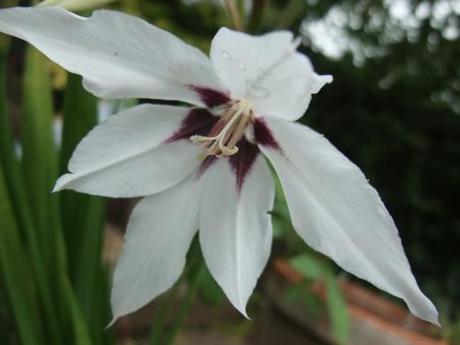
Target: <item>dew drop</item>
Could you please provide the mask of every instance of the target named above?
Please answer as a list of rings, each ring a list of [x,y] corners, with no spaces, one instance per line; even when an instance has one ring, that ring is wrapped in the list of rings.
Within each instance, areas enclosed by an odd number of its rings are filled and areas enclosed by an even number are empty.
[[[242,70],[246,70],[246,65],[241,61],[239,61],[237,65],[238,65],[238,68]]]
[[[224,59],[229,60],[231,59],[231,55],[226,51],[224,51],[226,50],[222,51],[222,55]]]

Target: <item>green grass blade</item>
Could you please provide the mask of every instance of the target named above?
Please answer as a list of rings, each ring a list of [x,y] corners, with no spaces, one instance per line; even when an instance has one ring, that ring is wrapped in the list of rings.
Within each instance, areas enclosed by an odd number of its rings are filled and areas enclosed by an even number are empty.
[[[105,266],[97,277],[96,289],[94,291],[94,310],[97,310],[93,317],[94,326],[92,328],[93,333],[92,334],[93,343],[99,345],[108,345],[115,344],[114,328],[113,327],[105,329],[112,317],[110,303],[109,304],[110,292],[109,269]],[[103,325],[102,329],[99,325]]]
[[[38,247],[42,267],[38,276],[42,285],[41,293],[44,299],[43,306],[47,315],[47,325],[53,332],[55,341],[60,342],[69,331],[66,322],[68,318],[68,301],[65,300],[62,282],[65,278],[66,262],[66,255],[63,247],[58,210],[58,196],[51,194],[52,186],[57,175],[57,156],[52,131],[54,112],[49,76],[45,58],[34,48],[28,46],[26,50],[23,92],[23,108],[22,117],[21,140],[23,151],[22,163],[25,188],[29,208],[31,212],[34,226],[34,239],[30,241],[31,251]]]
[[[81,306],[83,314],[93,331],[93,336],[98,337],[108,320],[103,320],[100,316],[108,309],[108,300],[95,302],[96,292],[101,275],[106,275],[101,265],[102,242],[105,216],[105,201],[101,198],[68,191],[63,191],[61,197],[61,212],[65,236],[68,250],[71,275],[77,298]],[[97,99],[82,88],[81,77],[70,74],[65,98],[64,113],[63,136],[61,156],[61,173],[65,173],[67,164],[76,146],[81,140],[97,123]]]
[[[68,270],[66,248],[63,236],[59,211],[59,194],[51,194],[52,187],[56,179],[58,171],[57,164],[58,160],[52,128],[54,119],[53,103],[45,57],[33,48],[29,46],[26,52],[23,101],[22,136],[24,177],[29,204],[33,218],[39,246],[48,275],[49,290],[53,293],[53,299],[50,304],[44,302],[44,308],[54,308],[55,312],[52,318],[47,318],[48,326],[53,329],[57,327],[62,337],[57,343],[69,342],[77,344],[90,344],[89,334],[77,300],[68,276]]]
[[[327,296],[327,306],[333,332],[338,344],[343,345],[348,344],[350,327],[350,320],[346,302],[342,292],[338,284],[337,278],[332,270],[327,269],[324,274]]]
[[[310,281],[313,281],[319,278],[322,274],[324,269],[322,263],[318,257],[308,253],[304,253],[290,259],[289,261],[293,268],[297,271],[306,279]]]
[[[29,207],[24,185],[22,178],[22,172],[20,164],[15,154],[14,141],[12,134],[12,128],[8,111],[6,88],[6,65],[8,50],[8,46],[9,40],[5,37],[0,37],[0,129],[0,160],[3,167],[5,182],[8,189],[13,211],[19,228],[24,238],[30,238],[33,234],[33,222]]]
[[[25,345],[44,344],[44,338],[41,325],[41,315],[37,299],[37,295],[31,269],[30,260],[25,249],[22,244],[9,200],[3,173],[2,165],[0,163],[0,218],[2,221],[2,225],[0,229],[0,269],[4,286],[3,286],[11,306],[21,343]]]
[[[166,336],[165,345],[173,345],[174,341],[176,338],[182,326],[188,312],[193,302],[198,285],[201,278],[204,274],[204,262],[200,262],[194,267],[192,267],[193,272],[192,272],[188,287],[187,292],[182,301],[178,311],[172,323],[171,328]]]
[[[54,240],[58,220],[57,206],[50,192],[57,175],[57,159],[52,129],[54,112],[49,76],[46,66],[46,60],[37,50],[29,46],[26,51],[23,97],[23,111],[21,135],[23,151],[23,159],[24,175],[27,194],[42,253],[43,253],[47,267],[55,267],[55,260],[56,250]]]
[[[40,248],[38,238],[30,208],[22,172],[21,167],[15,156],[13,141],[7,108],[6,95],[6,68],[7,46],[4,41],[0,41],[0,67],[2,70],[0,77],[0,159],[3,169],[6,186],[8,187],[9,196],[12,206],[12,211],[23,238],[25,245],[25,249],[30,255],[33,276],[36,280],[42,307],[46,319],[48,320],[47,327],[50,343],[58,344],[60,341],[60,331],[56,319],[56,309],[53,303],[53,294],[49,285],[49,275],[46,269]]]

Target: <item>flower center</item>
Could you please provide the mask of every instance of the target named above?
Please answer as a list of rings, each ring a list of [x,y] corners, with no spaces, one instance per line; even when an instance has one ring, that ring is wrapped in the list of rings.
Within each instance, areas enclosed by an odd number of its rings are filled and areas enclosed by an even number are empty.
[[[230,104],[222,116],[211,129],[208,136],[194,135],[190,138],[193,143],[196,143],[206,149],[205,154],[207,156],[215,156],[219,158],[227,157],[235,154],[239,151],[236,145],[244,135],[247,127],[251,121],[253,112],[250,102],[243,100],[230,103]]]

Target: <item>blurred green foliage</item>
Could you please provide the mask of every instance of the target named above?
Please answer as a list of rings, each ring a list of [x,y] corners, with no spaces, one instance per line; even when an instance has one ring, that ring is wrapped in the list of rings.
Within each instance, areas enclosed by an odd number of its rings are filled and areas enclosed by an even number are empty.
[[[339,286],[335,271],[331,267],[331,265],[323,260],[313,253],[305,252],[290,259],[290,263],[294,269],[301,274],[307,284],[308,289],[301,289],[301,295],[305,302],[307,308],[312,308],[314,312],[318,306],[313,305],[318,300],[313,300],[315,295],[310,292],[309,285],[320,280],[324,281],[326,292],[326,305],[329,317],[331,321],[332,330],[338,344],[344,345],[349,343],[350,320],[346,302]]]

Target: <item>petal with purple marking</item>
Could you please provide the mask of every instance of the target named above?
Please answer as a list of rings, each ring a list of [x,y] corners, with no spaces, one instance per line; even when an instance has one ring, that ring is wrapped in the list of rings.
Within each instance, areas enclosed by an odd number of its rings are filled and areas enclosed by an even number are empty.
[[[80,143],[75,150],[69,163],[69,173],[61,176],[56,183],[55,190],[70,189],[90,194],[114,197],[129,197],[150,195],[159,192],[180,182],[198,168],[200,161],[197,157],[201,153],[200,148],[188,141],[183,139],[165,143],[178,129],[190,113],[190,108],[144,104],[132,108],[110,117],[91,131]]]
[[[420,290],[412,273],[401,243],[396,226],[374,188],[372,188],[359,168],[351,162],[321,135],[305,126],[280,120],[267,119],[267,124],[280,146],[280,150],[261,144],[261,149],[273,165],[280,179],[287,201],[293,225],[297,232],[311,247],[328,256],[346,270],[360,278],[370,282],[379,288],[403,299],[407,304],[412,313],[420,318],[438,324],[438,314],[434,305]]]
[[[240,192],[246,179],[246,178],[251,171],[253,169],[260,152],[259,148],[244,138],[238,143],[238,152],[234,155],[230,156],[229,160],[232,170],[236,177],[236,182],[237,190]]]
[[[211,129],[214,125],[219,119],[219,117],[212,115],[207,109],[203,108],[192,108],[173,134],[167,139],[167,142],[172,142],[183,139],[187,139],[194,135],[204,135],[208,134]]]
[[[223,105],[231,101],[230,94],[217,90],[209,88],[191,85],[190,87],[197,93],[202,101],[206,106],[210,108],[218,106]]]
[[[239,192],[236,187],[237,181],[235,173],[227,160],[219,159],[211,166],[202,177],[204,186],[203,188],[199,221],[200,227],[199,237],[204,257],[211,273],[223,290],[231,302],[242,314],[246,316],[246,305],[259,277],[267,262],[270,252],[272,238],[270,217],[269,213],[272,209],[274,198],[274,186],[271,174],[262,155],[258,155],[246,176],[243,187]]]
[[[188,45],[173,35],[138,18],[119,12],[103,10],[93,12],[91,17],[78,16],[61,8],[50,7],[30,8],[16,8],[0,10],[0,31],[25,40],[35,46],[52,60],[72,72],[83,76],[85,87],[99,97],[108,98],[122,98],[129,97],[186,101],[198,105],[203,105],[203,100],[197,92],[192,89],[191,85],[214,90],[225,93],[208,57],[198,49]]]

